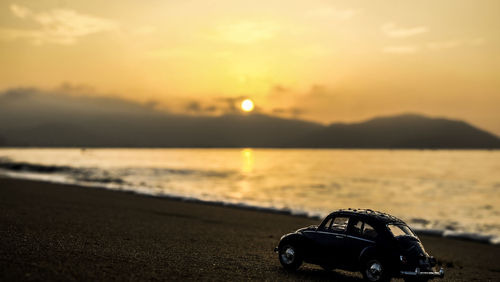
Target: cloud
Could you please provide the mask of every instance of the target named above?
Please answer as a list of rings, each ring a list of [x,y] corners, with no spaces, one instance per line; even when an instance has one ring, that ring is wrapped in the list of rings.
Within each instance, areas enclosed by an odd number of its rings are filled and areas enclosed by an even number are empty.
[[[435,51],[439,50],[443,50],[456,48],[466,46],[480,46],[485,44],[485,39],[483,38],[475,38],[471,39],[463,39],[465,40],[453,39],[449,40],[437,41],[428,42],[426,45],[427,49]]]
[[[320,108],[324,106],[326,101],[330,99],[332,93],[327,86],[320,84],[315,84],[311,85],[306,89],[293,88],[288,86],[284,86],[280,84],[276,84],[271,88],[267,97],[269,105],[272,105],[271,112],[277,114],[284,114],[296,116],[305,112],[305,108],[309,112],[313,112],[315,107],[316,109],[319,104]]]
[[[468,41],[467,43],[472,46],[480,46],[485,44],[486,42],[486,40],[484,38],[480,37],[476,38],[475,38]]]
[[[428,28],[426,26],[406,27],[398,27],[396,24],[392,23],[386,23],[381,26],[382,33],[383,32],[386,36],[396,38],[405,38],[428,32]]]
[[[446,50],[460,47],[469,46],[480,46],[486,43],[483,38],[473,38],[475,39],[463,40],[456,39],[437,41],[431,41],[419,46],[420,45],[404,45],[386,46],[381,50],[385,53],[402,54],[413,54],[419,52],[420,50],[425,51],[435,51]]]
[[[295,48],[291,49],[290,53],[294,56],[309,58],[320,57],[325,56],[332,53],[332,50],[322,45],[316,44],[310,44],[309,45],[305,45]]]
[[[433,50],[438,50],[455,48],[460,46],[464,44],[463,43],[461,40],[448,40],[444,41],[438,41],[428,42],[426,45],[428,49]]]
[[[87,95],[74,90],[84,86],[72,86],[68,84],[62,86],[52,90],[47,90],[31,87],[12,88],[0,92],[0,106],[3,106],[0,112],[16,112],[21,107],[27,111],[23,113],[18,113],[19,116],[28,115],[28,116],[40,114],[44,116],[50,116],[77,115],[84,113],[92,115],[97,114],[107,115],[120,114],[151,114],[155,114],[156,110],[152,104],[140,103],[101,93],[94,93],[97,95]],[[65,120],[62,117],[61,121]]]
[[[223,113],[236,113],[240,112],[240,105],[242,101],[248,98],[247,96],[241,96],[237,97],[226,97],[214,99],[217,101],[215,102],[221,102],[223,105],[218,108],[222,109]]]
[[[66,81],[60,84],[55,90],[57,92],[67,93],[76,94],[91,94],[96,93],[96,91],[94,87],[86,84],[76,84]]]
[[[204,106],[198,101],[189,101],[185,107],[185,111],[188,113],[199,114],[212,114],[216,113],[219,109],[220,108],[215,105],[210,105]]]
[[[348,20],[352,18],[358,13],[356,10],[350,9],[344,9],[333,7],[323,7],[325,8],[320,8],[308,11],[306,14],[307,17],[314,18],[324,18],[342,21]]]
[[[399,46],[385,46],[382,50],[382,52],[386,53],[399,54],[413,54],[418,52],[419,51],[419,47],[414,45],[401,45]]]
[[[196,52],[186,47],[173,47],[169,48],[164,48],[152,50],[146,52],[145,55],[148,58],[155,59],[177,59],[183,57],[190,57],[195,56],[198,54]]]
[[[272,89],[273,92],[284,93],[289,92],[290,90],[289,88],[284,86],[280,84],[277,84],[273,86]]]
[[[210,99],[205,99],[201,100],[195,99],[185,100],[181,104],[180,111],[177,111],[177,113],[182,114],[212,116],[228,114],[238,114],[242,113],[240,106],[241,102],[248,97],[246,96],[240,96],[236,97],[221,97]],[[257,108],[253,111],[260,111]]]
[[[10,9],[14,16],[24,19],[25,18],[31,14],[31,12],[28,8],[12,4],[10,7]]]
[[[30,41],[35,44],[39,45],[48,43],[68,45],[76,43],[79,38],[92,34],[101,32],[110,31],[118,29],[118,24],[114,21],[107,19],[82,14],[74,10],[66,9],[54,9],[39,13],[31,11],[29,8],[18,5],[12,4],[9,8],[15,17],[25,20],[30,20],[36,23],[39,27],[32,29],[0,28],[0,39],[7,40],[25,39]]]
[[[270,39],[274,37],[277,33],[279,29],[275,24],[271,23],[263,22],[245,21],[241,21],[236,23],[221,25],[216,28],[216,38],[233,43],[240,44],[248,44]]]
[[[290,117],[295,118],[299,118],[304,112],[304,110],[296,107],[291,107],[289,108],[274,108],[272,111],[273,114],[280,116]]]
[[[148,25],[143,25],[145,26],[136,27],[131,29],[131,34],[136,35],[150,35],[156,32],[157,30],[158,29],[154,26]]]
[[[273,110],[273,114],[289,117],[296,118],[306,115],[311,116],[327,116],[336,115],[337,108],[340,103],[342,103],[340,99],[339,91],[322,84],[313,84],[308,89],[300,90],[296,90],[293,94],[289,93],[287,96],[288,103],[276,103],[273,105],[281,105]]]

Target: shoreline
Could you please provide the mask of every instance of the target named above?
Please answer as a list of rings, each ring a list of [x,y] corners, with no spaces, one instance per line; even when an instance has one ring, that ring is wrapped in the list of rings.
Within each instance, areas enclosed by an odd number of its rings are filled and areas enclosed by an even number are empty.
[[[107,187],[102,183],[85,184],[83,183],[69,183],[61,181],[57,181],[46,179],[38,179],[34,177],[20,175],[12,176],[0,174],[0,178],[15,179],[26,181],[49,183],[59,185],[71,185],[84,188],[109,190],[114,192],[129,193],[133,195],[156,198],[178,201],[189,203],[197,203],[215,206],[228,207],[247,210],[300,217],[320,221],[324,218],[316,214],[309,214],[305,211],[296,211],[289,209],[282,209],[270,207],[263,207],[245,204],[246,203],[233,203],[221,201],[213,201],[200,199],[193,197],[182,196],[163,194],[153,194],[144,192],[140,192],[132,188],[113,188]],[[449,230],[439,229],[424,229],[412,228],[420,237],[421,235],[468,241],[491,245],[500,246],[500,239],[491,235],[487,235],[479,233],[473,233],[457,232]]]
[[[197,149],[203,150],[208,149],[214,149],[219,150],[223,149],[234,150],[251,149],[268,150],[368,150],[405,151],[421,151],[423,150],[430,151],[499,151],[500,149],[495,147],[490,148],[474,147],[467,148],[467,147],[460,148],[448,147],[441,147],[437,148],[431,147],[271,147],[273,146],[260,147],[256,146],[248,147],[241,146],[241,147],[177,147],[147,147],[142,146],[138,147],[126,147],[112,146],[108,147],[104,146],[87,147],[77,146],[52,146],[0,146],[0,149],[54,149],[76,149],[83,150],[104,149],[108,150],[113,149],[133,149],[135,150],[139,149],[152,150],[156,149],[160,150],[167,149],[180,150],[184,149],[188,150]]]
[[[319,222],[310,218],[196,202],[191,202],[96,188],[91,189],[70,185],[5,178],[0,179],[0,280],[157,280],[312,280],[360,281],[360,274],[341,271],[326,272],[317,267],[305,264],[297,273],[287,273],[281,267],[275,254],[272,250],[282,234]],[[422,235],[421,239],[427,251],[436,257],[446,273],[444,281],[466,281],[477,279],[484,281],[500,281],[500,266],[496,259],[500,256],[500,247],[468,241]]]

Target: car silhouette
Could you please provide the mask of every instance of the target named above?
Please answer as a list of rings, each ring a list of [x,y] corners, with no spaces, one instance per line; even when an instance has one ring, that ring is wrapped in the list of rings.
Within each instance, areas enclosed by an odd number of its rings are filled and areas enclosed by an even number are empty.
[[[425,281],[437,277],[444,277],[444,270],[435,271],[436,260],[425,251],[421,242],[409,226],[399,219],[388,214],[367,209],[346,209],[333,212],[324,219],[319,226],[306,227],[281,237],[278,247],[274,248],[284,269],[291,271],[297,270],[303,262],[319,265],[327,271],[336,268],[351,271],[360,271],[366,281],[388,281],[393,277],[399,277],[409,281]]]

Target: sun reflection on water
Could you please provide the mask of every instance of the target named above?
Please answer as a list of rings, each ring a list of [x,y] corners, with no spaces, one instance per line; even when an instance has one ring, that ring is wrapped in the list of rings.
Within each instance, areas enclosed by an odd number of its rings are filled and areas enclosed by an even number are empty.
[[[250,173],[253,171],[254,167],[254,161],[255,161],[254,157],[254,153],[252,149],[250,148],[244,148],[241,152],[242,164],[241,171],[244,173]]]
[[[255,191],[252,191],[252,185],[250,177],[253,171],[254,167],[254,153],[252,149],[248,148],[241,149],[241,172],[243,177],[237,181],[235,188],[231,193],[231,196],[235,199],[241,200],[245,199],[247,200],[252,197]]]

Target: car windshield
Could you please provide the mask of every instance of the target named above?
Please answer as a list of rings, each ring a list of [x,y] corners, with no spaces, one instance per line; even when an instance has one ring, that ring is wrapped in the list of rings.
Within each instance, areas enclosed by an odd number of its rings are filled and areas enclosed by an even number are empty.
[[[393,235],[394,237],[403,236],[411,236],[416,237],[416,236],[408,226],[399,224],[389,224],[387,225],[390,231]]]

